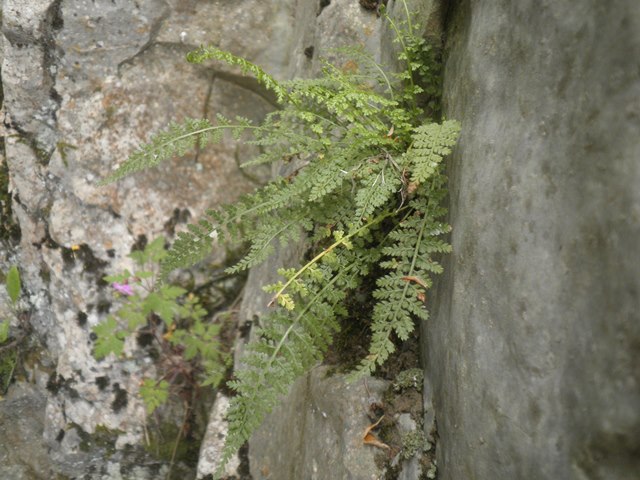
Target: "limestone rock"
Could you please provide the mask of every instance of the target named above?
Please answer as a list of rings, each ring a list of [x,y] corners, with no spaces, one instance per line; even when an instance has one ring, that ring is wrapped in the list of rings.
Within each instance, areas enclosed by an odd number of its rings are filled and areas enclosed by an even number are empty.
[[[265,480],[269,478],[281,478],[319,480],[338,478],[347,478],[355,480],[377,480],[381,473],[374,461],[374,456],[377,452],[376,447],[364,444],[363,439],[364,432],[371,422],[367,415],[370,403],[381,402],[382,393],[388,388],[388,382],[371,378],[351,384],[347,383],[343,375],[327,376],[327,367],[319,367],[298,381],[283,402],[255,433],[250,442],[250,460],[251,474],[255,480]]]
[[[640,181],[638,132],[640,128],[640,82],[636,59],[640,57],[640,4],[635,1],[596,2],[472,1],[452,3],[445,81],[445,113],[462,122],[462,135],[449,165],[453,254],[448,258],[424,336],[440,438],[438,454],[439,479],[587,479],[632,480],[640,473],[640,352]]]
[[[132,266],[127,254],[138,240],[168,233],[164,231],[176,208],[196,218],[207,208],[234,200],[264,178],[264,171],[241,172],[238,165],[254,152],[228,139],[219,145],[167,163],[155,171],[140,174],[108,187],[98,188],[95,183],[169,122],[191,117],[240,114],[257,121],[274,107],[259,88],[211,65],[193,66],[183,56],[201,43],[219,43],[279,73],[288,65],[287,33],[290,28],[290,1],[264,2],[249,0],[234,2],[166,2],[161,0],[72,2],[54,0],[4,1],[2,5],[2,141],[9,171],[13,213],[23,232],[17,250],[6,252],[21,269],[28,320],[47,351],[41,362],[54,363],[49,384],[60,386],[46,392],[47,404],[42,433],[51,450],[51,458],[67,473],[67,459],[74,458],[79,476],[88,468],[120,470],[80,449],[71,432],[65,441],[57,441],[61,431],[77,431],[81,438],[104,428],[121,433],[112,440],[117,448],[140,443],[144,436],[145,413],[137,394],[142,375],[153,367],[143,361],[96,361],[92,356],[91,328],[106,317],[114,299],[101,277]],[[97,378],[108,379],[108,387],[100,388]],[[225,252],[219,251],[215,259],[222,261]]]
[[[0,465],[0,478],[8,479],[37,480],[46,475],[54,479],[54,473],[51,467],[46,445],[42,438],[42,434],[44,427],[44,411],[46,404],[46,398],[35,386],[23,383],[10,389],[8,395],[0,401]]]
[[[228,424],[225,418],[227,412],[230,404],[230,398],[219,391],[213,406],[211,409],[205,437],[202,442],[197,470],[197,478],[202,478],[208,475],[213,475],[216,471],[219,465],[219,461],[228,430]],[[239,458],[236,454],[227,464],[224,471],[225,476],[237,475],[240,464]]]
[[[411,457],[400,462],[399,453],[392,463],[396,462],[400,463],[400,472],[398,476],[398,480],[412,480],[419,479],[422,473],[422,469],[419,460],[420,460],[421,450]],[[397,423],[399,432],[405,436],[416,432],[418,428],[415,421],[412,419],[410,414],[405,413],[398,416]]]

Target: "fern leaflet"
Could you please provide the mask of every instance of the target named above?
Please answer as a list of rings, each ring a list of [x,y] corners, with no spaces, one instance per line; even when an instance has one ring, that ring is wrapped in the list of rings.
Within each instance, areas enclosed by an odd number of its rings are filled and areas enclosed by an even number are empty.
[[[166,131],[161,132],[152,137],[150,141],[133,154],[111,174],[98,183],[100,185],[106,185],[133,173],[150,168],[155,167],[165,160],[178,156],[184,155],[197,145],[203,147],[210,143],[220,142],[224,130],[229,130],[242,132],[247,129],[255,128],[246,119],[238,118],[238,124],[231,125],[226,121],[219,125],[214,125],[206,119],[186,119],[182,124],[174,123],[170,124]]]

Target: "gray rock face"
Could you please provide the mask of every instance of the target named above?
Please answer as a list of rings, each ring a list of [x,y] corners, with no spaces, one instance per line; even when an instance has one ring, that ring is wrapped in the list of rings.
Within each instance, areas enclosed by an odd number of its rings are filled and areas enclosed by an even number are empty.
[[[11,389],[9,395],[3,399],[0,408],[0,461],[0,478],[6,479],[35,480],[47,478],[54,478],[54,473],[50,466],[46,445],[42,439],[44,425],[46,398],[38,389],[31,385],[24,383]]]
[[[228,432],[228,423],[225,418],[230,404],[230,398],[218,391],[217,396],[209,414],[209,418],[205,437],[202,442],[197,469],[197,478],[199,479],[215,473],[219,467],[221,455]],[[224,475],[229,476],[237,474],[240,466],[240,461],[237,455],[229,460],[224,470]]]
[[[425,26],[425,35],[437,42],[443,21],[447,23],[445,114],[462,122],[463,134],[450,163],[453,252],[433,294],[432,319],[423,326],[426,367],[424,425],[428,439],[437,421],[439,479],[505,479],[636,480],[640,471],[640,181],[638,132],[640,128],[640,6],[636,0],[437,2],[409,1]],[[386,64],[394,64],[395,51],[374,12],[363,10],[356,0],[198,1],[131,0],[80,2],[53,0],[2,0],[2,144],[0,162],[8,164],[13,211],[23,236],[14,252],[0,241],[0,269],[19,262],[25,291],[19,307],[30,312],[29,323],[46,346],[48,356],[29,368],[33,384],[15,384],[0,405],[0,478],[52,478],[55,473],[99,479],[164,478],[168,466],[142,458],[126,461],[121,447],[142,442],[145,413],[136,395],[142,373],[140,362],[96,362],[91,355],[91,327],[103,319],[113,299],[99,278],[131,266],[127,254],[142,234],[151,239],[162,232],[176,207],[196,217],[207,207],[229,201],[252,188],[265,172],[242,173],[237,166],[254,152],[229,141],[99,190],[94,183],[169,121],[219,113],[260,118],[273,107],[271,97],[233,70],[218,65],[190,66],[182,59],[189,49],[209,42],[259,63],[278,78],[316,75],[323,55],[333,59],[332,48],[359,42]],[[318,369],[302,380],[249,442],[253,478],[378,478],[383,474],[373,462],[374,447],[361,444],[370,392],[377,400],[386,385],[376,381],[350,386]],[[259,317],[268,301],[260,286],[273,280],[278,265],[295,263],[298,253],[289,249],[250,274],[240,321]],[[211,422],[209,451],[204,447],[201,476],[215,466],[217,428],[224,430],[217,405]],[[91,440],[102,428],[115,433],[106,450]],[[5,293],[0,293],[0,314],[11,316]],[[129,400],[118,410],[111,407],[123,390]],[[408,480],[419,476],[417,464],[401,473]],[[109,378],[109,389],[99,388],[97,378]],[[399,15],[395,2],[388,2],[393,15]],[[433,478],[435,469],[421,473]]]
[[[453,255],[447,261],[425,333],[429,375],[433,378],[440,443],[437,450],[440,480],[585,479],[629,480],[638,478],[640,470],[640,184],[639,164],[640,98],[640,4],[635,1],[538,2],[526,1],[455,2],[449,29],[445,85],[446,115],[462,121],[462,136],[450,164]]]
[[[381,396],[388,386],[387,382],[377,379],[369,379],[367,383],[362,382],[347,384],[343,375],[326,376],[326,368],[317,368],[296,383],[284,401],[254,434],[250,443],[251,474],[255,480],[274,478],[321,480],[332,478],[360,480],[377,480],[381,475],[374,462],[376,448],[363,442],[364,430],[371,423],[366,414],[371,403],[382,401]]]
[[[8,252],[12,263],[19,263],[23,281],[25,309],[30,310],[29,322],[47,349],[45,358],[51,378],[65,387],[48,393],[43,433],[54,458],[63,462],[72,456],[76,465],[61,466],[66,474],[83,474],[82,452],[70,434],[65,441],[57,441],[61,430],[93,434],[98,427],[123,432],[116,440],[117,448],[143,442],[145,414],[137,395],[142,373],[153,366],[136,362],[96,362],[91,355],[91,328],[104,318],[114,299],[101,276],[132,267],[127,255],[140,236],[151,239],[165,232],[176,208],[196,217],[206,208],[227,202],[254,188],[265,172],[241,172],[238,165],[253,152],[228,139],[213,148],[195,153],[109,187],[98,188],[95,183],[168,122],[193,117],[239,114],[257,120],[274,107],[254,83],[241,81],[236,73],[217,66],[189,66],[183,54],[203,43],[212,42],[262,64],[277,76],[284,76],[288,63],[287,40],[292,27],[290,1],[268,2],[252,1],[214,2],[142,0],[80,2],[6,0],[2,2],[2,144],[9,170],[13,211],[23,233],[16,252]],[[108,378],[109,388],[99,388],[96,378]],[[115,399],[126,397],[119,408],[112,408]],[[158,474],[136,472],[136,478]]]

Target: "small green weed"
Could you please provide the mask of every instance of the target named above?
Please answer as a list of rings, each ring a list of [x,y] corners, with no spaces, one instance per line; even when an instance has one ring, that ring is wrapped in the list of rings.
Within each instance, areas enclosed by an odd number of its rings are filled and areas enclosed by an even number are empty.
[[[19,340],[8,342],[10,338],[10,327],[11,323],[9,319],[3,319],[0,323],[0,394],[4,394],[10,385],[16,367],[18,363],[18,355],[17,348]],[[19,270],[16,266],[12,266],[7,273],[5,277],[5,286],[9,297],[14,315],[18,316],[17,307],[17,303],[19,299],[21,290],[21,282]]]
[[[170,394],[183,388],[209,385],[216,386],[222,379],[227,363],[219,347],[219,325],[206,322],[207,314],[196,296],[177,286],[165,284],[157,286],[159,264],[167,253],[164,247],[165,239],[160,237],[150,243],[141,251],[134,251],[130,255],[138,268],[133,272],[125,271],[121,274],[104,277],[110,283],[115,293],[123,302],[119,309],[103,322],[95,326],[93,330],[97,336],[92,354],[99,360],[110,354],[121,357],[125,351],[125,343],[128,338],[137,338],[140,343],[155,347],[162,376],[144,379],[139,392],[149,414],[165,403]]]

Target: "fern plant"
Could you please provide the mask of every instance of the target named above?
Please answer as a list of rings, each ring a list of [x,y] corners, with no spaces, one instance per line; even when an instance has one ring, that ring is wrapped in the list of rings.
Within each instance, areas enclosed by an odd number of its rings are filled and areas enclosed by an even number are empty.
[[[290,174],[274,180],[231,205],[210,210],[186,232],[180,233],[161,266],[164,280],[173,269],[187,267],[207,257],[216,242],[249,242],[247,253],[229,272],[238,272],[264,261],[273,251],[274,241],[282,244],[305,237],[309,248],[306,262],[300,268],[279,270],[282,280],[264,288],[272,294],[271,309],[258,332],[259,340],[250,346],[234,379],[227,383],[236,391],[228,413],[229,431],[218,472],[298,378],[321,360],[342,318],[348,315],[347,296],[374,273],[382,273],[372,294],[375,305],[372,316],[370,353],[350,376],[354,379],[373,372],[395,349],[395,339],[406,340],[414,331],[416,319],[426,319],[425,293],[431,284],[431,275],[442,271],[435,257],[451,249],[442,238],[450,229],[443,221],[446,181],[442,161],[457,140],[459,124],[428,117],[417,98],[425,92],[422,81],[433,73],[433,55],[408,14],[406,22],[392,24],[406,69],[398,73],[389,73],[362,50],[350,49],[349,69],[326,63],[319,79],[278,81],[254,64],[216,47],[203,47],[187,55],[188,62],[222,61],[252,75],[276,96],[281,107],[268,115],[259,125],[244,118],[228,119],[219,115],[216,122],[189,119],[154,137],[102,183],[107,183],[185,152],[190,148],[218,141],[226,131],[238,138],[248,132],[252,135],[248,143],[259,146],[263,153],[245,164],[286,163]],[[433,93],[434,85],[425,86]]]

